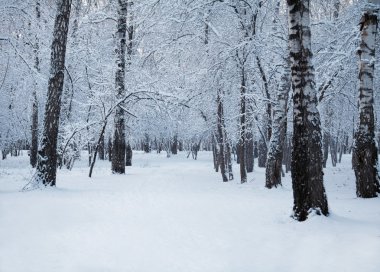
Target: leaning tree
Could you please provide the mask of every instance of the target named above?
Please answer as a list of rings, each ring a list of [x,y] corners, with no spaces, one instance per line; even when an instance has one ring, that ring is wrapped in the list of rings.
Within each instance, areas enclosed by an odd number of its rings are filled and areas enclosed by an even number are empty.
[[[57,3],[57,12],[55,20],[53,35],[53,39],[51,47],[51,52],[50,75],[48,85],[47,100],[45,108],[43,133],[40,148],[38,152],[38,159],[36,175],[36,181],[45,185],[56,186],[57,154],[57,143],[62,94],[64,78],[65,60],[67,37],[71,7],[71,0],[59,0]]]

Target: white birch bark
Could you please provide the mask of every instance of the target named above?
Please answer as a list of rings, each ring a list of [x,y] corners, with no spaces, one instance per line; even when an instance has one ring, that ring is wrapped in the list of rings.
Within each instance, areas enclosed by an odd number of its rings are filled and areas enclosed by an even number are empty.
[[[311,37],[310,26],[310,0],[287,0],[289,16],[289,42],[291,65],[291,69],[293,96],[293,138],[292,163],[292,178],[294,202],[293,210],[295,219],[302,221],[306,220],[309,214],[313,211],[318,214],[328,215],[328,209],[327,200],[323,183],[322,158],[321,142],[320,119],[317,107],[317,96],[314,79],[314,70],[312,64]]]
[[[358,99],[359,111],[359,121],[357,129],[355,133],[355,139],[353,157],[353,166],[356,178],[356,192],[358,197],[368,198],[375,197],[380,192],[379,179],[377,168],[378,161],[377,148],[375,142],[374,111],[373,107],[374,99],[373,93],[374,89],[375,48],[375,44],[377,31],[378,18],[377,18],[380,6],[372,4],[368,4],[364,10],[360,24],[361,37],[360,48],[358,51],[359,59],[359,95]]]

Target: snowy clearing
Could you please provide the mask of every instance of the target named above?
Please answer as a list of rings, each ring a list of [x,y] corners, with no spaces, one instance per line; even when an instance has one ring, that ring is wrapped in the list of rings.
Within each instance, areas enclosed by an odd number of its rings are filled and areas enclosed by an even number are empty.
[[[355,182],[349,155],[343,157],[343,163],[332,169],[330,162],[324,176],[331,214],[329,217],[315,216],[301,223],[290,218],[292,206],[292,195],[290,175],[286,177],[282,188],[270,190],[264,188],[264,169],[255,168],[254,173],[249,174],[248,184],[241,185],[236,181],[222,184],[220,174],[213,171],[211,152],[200,152],[198,160],[187,159],[185,152],[167,159],[165,155],[134,153],[133,166],[128,168],[126,175],[111,175],[109,162],[97,162],[93,179],[89,179],[85,158],[74,166],[73,171],[62,170],[58,172],[57,188],[20,193],[20,189],[30,179],[32,171],[28,164],[28,158],[25,151],[23,156],[0,161],[0,272],[67,271],[73,272],[98,271],[200,271],[204,272],[223,271],[345,271],[380,272],[380,199],[358,199],[355,195]],[[238,168],[233,172],[238,176]]]

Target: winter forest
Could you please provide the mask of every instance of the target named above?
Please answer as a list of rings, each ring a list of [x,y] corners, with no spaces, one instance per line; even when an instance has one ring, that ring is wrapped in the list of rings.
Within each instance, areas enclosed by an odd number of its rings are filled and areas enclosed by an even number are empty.
[[[379,33],[380,0],[0,0],[0,272],[87,271],[209,271],[345,271],[380,272],[380,182],[378,158],[380,139],[380,37]]]

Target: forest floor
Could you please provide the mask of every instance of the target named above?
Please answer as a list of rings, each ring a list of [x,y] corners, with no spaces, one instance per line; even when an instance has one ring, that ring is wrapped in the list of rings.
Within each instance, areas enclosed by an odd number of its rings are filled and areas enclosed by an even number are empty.
[[[146,154],[135,152],[132,167],[127,168],[127,175],[111,175],[109,162],[98,162],[94,169],[93,178],[89,180],[86,159],[78,162],[72,171],[60,170],[58,174],[57,187],[20,193],[21,188],[29,181],[33,171],[28,165],[28,157],[24,151],[24,156],[9,158],[0,162],[0,272],[136,272],[140,271],[153,272],[218,272],[289,271],[380,272],[380,199],[358,199],[355,195],[354,173],[351,169],[349,155],[343,157],[343,162],[334,168],[329,164],[325,172],[325,182],[331,213],[330,217],[314,216],[302,224],[290,218],[292,207],[292,195],[290,175],[285,176],[283,187],[271,190],[264,188],[265,169],[255,168],[254,173],[249,174],[248,184],[239,184],[238,170],[235,165],[235,181],[222,184],[220,174],[213,171],[211,153],[200,152],[198,160],[187,159],[185,152],[167,159],[165,154]]]

